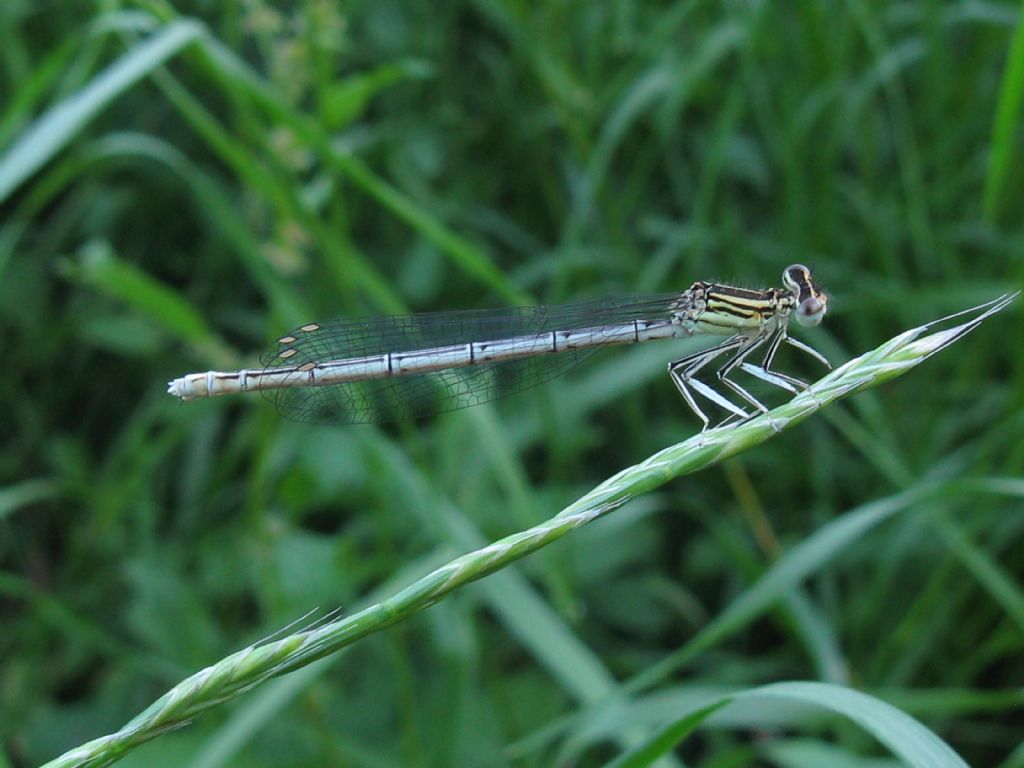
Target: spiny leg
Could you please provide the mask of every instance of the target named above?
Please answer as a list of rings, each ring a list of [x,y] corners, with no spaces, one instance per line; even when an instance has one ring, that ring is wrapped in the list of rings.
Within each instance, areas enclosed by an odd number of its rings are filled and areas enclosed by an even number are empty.
[[[708,429],[710,421],[700,407],[682,379],[679,369],[682,365],[700,361],[701,366],[713,359],[715,355],[707,355],[705,351],[668,364],[668,370],[671,380],[686,403],[702,422],[702,432]]]
[[[788,344],[810,355],[823,364],[827,369],[831,370],[831,365],[825,357],[809,346],[789,336],[786,329],[782,328],[776,334],[769,346],[761,366],[764,372],[779,376],[792,382],[797,382],[805,388],[808,386],[798,379],[770,370],[775,355],[783,342]]]
[[[741,364],[741,368],[755,377],[793,393],[807,389],[808,385],[797,377],[771,370],[771,366],[775,355],[784,341],[790,341],[785,327],[776,331],[768,346],[765,356],[760,366],[745,362]]]
[[[771,337],[765,334],[759,334],[741,346],[731,358],[718,370],[717,375],[720,381],[762,413],[768,413],[768,409],[744,388],[736,382],[729,378],[729,373],[743,363],[744,359]],[[776,331],[776,336],[783,331]],[[775,339],[771,339],[774,344]]]
[[[782,342],[786,343],[810,355],[831,370],[831,365],[825,357],[809,346],[789,336],[785,329],[782,329],[779,335],[772,342],[760,367],[745,363],[741,366],[749,373],[769,383],[795,393],[802,390],[810,390],[810,386],[799,378],[786,374],[771,370],[774,356]]]
[[[710,425],[710,420],[700,407],[690,390],[690,387],[715,404],[743,418],[750,417],[747,413],[724,398],[702,382],[692,378],[700,369],[723,354],[742,345],[747,337],[737,335],[714,347],[690,355],[668,364],[668,371],[673,382],[683,399],[703,423],[702,431],[706,431]]]
[[[737,366],[753,376],[794,394],[811,388],[799,378],[770,369],[775,356],[783,341],[807,352],[827,365],[827,361],[813,349],[790,338],[787,333],[785,326],[777,330],[769,337],[768,346],[761,366],[744,361],[765,338],[758,339],[746,349],[741,349],[719,372],[720,379],[742,397],[750,394],[735,382],[728,378],[728,374]],[[764,413],[768,412],[758,401],[751,402]],[[754,398],[745,398],[750,402]]]
[[[803,390],[809,389],[806,383],[794,377],[772,371],[767,371],[761,366],[749,362],[745,362],[740,365],[741,369],[753,376],[793,394],[796,394]]]
[[[828,360],[823,355],[804,343],[786,335],[783,340],[788,344],[810,355],[823,364],[829,371],[832,367]]]
[[[688,356],[669,365],[669,373],[680,394],[704,423],[703,430],[707,429],[710,422],[697,403],[690,390],[692,389],[720,407],[734,413],[745,413],[708,386],[694,377],[705,365],[741,343],[742,339],[734,337],[721,344]]]
[[[770,372],[771,365],[778,350],[787,335],[786,329],[784,327],[777,330],[768,347],[761,366],[766,372]]]

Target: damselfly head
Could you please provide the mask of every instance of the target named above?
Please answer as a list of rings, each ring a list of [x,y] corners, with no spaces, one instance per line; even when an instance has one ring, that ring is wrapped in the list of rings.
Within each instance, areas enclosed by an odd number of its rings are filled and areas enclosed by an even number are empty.
[[[820,323],[827,311],[828,296],[817,285],[814,281],[809,268],[801,264],[797,264],[787,267],[782,276],[784,286],[790,291],[797,303],[795,310],[797,321],[804,326],[815,326]]]

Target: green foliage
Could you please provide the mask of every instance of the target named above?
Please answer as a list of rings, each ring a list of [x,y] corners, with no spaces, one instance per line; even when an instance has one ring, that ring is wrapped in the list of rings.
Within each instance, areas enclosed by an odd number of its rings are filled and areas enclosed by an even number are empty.
[[[284,4],[89,0],[70,4],[0,3],[0,327],[5,355],[0,483],[0,761],[33,765],[123,726],[183,679],[318,609],[348,621],[461,554],[537,525],[607,478],[697,430],[664,374],[665,361],[688,351],[669,342],[616,351],[534,392],[409,427],[326,429],[286,423],[259,397],[177,405],[163,391],[170,377],[247,363],[284,328],[333,316],[473,307],[682,289],[701,277],[772,286],[788,263],[810,263],[832,294],[827,322],[804,336],[839,364],[908,327],[1021,287],[1023,274],[1020,4],[1006,3],[699,3],[296,2]],[[122,765],[456,765],[647,764],[667,749],[678,764],[870,764],[900,752],[886,737],[916,718],[972,765],[1020,765],[1024,522],[1020,512],[1024,422],[1019,310],[1013,308],[900,380],[856,396],[718,467],[650,489],[617,511],[408,619],[207,713],[128,756]],[[883,700],[902,711],[870,727],[859,714],[884,712]]]

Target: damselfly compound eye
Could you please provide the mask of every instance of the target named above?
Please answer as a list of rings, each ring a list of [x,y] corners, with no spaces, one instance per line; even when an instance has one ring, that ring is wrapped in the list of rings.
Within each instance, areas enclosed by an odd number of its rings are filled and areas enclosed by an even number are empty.
[[[810,327],[818,325],[825,315],[827,308],[827,299],[823,293],[817,296],[813,296],[806,299],[799,304],[796,310],[796,316],[799,323],[804,326]]]

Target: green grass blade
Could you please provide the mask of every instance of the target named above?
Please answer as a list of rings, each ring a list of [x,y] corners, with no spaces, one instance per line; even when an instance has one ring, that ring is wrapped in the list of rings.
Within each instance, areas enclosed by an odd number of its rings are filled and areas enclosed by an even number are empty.
[[[893,515],[905,510],[935,491],[934,487],[920,488],[869,504],[830,523],[782,557],[752,588],[746,591],[690,641],[631,681],[629,688],[633,692],[642,690],[663,679],[707,649],[740,630],[765,612],[797,585],[832,559],[850,544]]]
[[[1024,16],[1022,16],[1015,29],[1003,75],[996,112],[993,123],[988,169],[984,190],[984,218],[990,224],[995,225],[1007,200],[1006,188],[1015,168],[1019,171],[1020,165],[1019,141],[1021,108],[1024,103]]]
[[[71,278],[93,286],[98,290],[133,307],[179,339],[205,351],[207,357],[222,364],[229,364],[233,357],[228,348],[206,324],[199,312],[176,292],[156,280],[133,264],[119,259],[105,246],[96,244],[87,248],[81,260],[66,267],[65,272]]]
[[[582,642],[541,596],[526,577],[512,569],[495,575],[480,586],[489,609],[500,618],[504,625],[570,695],[583,702],[595,701],[613,693],[614,680],[595,653]],[[431,511],[421,517],[424,527],[441,530],[436,534],[447,549],[459,551],[478,550],[486,545],[486,540],[472,521],[447,498],[438,498],[412,462],[390,442],[371,438],[370,446],[377,459],[392,467],[392,492],[403,493],[406,498],[429,501],[421,507]]]
[[[94,162],[112,161],[129,157],[146,159],[162,165],[181,179],[194,199],[196,207],[225,240],[237,259],[272,306],[274,317],[285,327],[293,327],[309,319],[308,311],[297,291],[287,282],[281,280],[261,253],[262,243],[253,232],[249,223],[239,213],[227,189],[203,168],[172,146],[146,135],[131,133],[113,133],[105,136],[91,146],[86,154]]]
[[[769,707],[774,698],[815,705],[842,715],[857,723],[908,765],[924,768],[966,768],[966,763],[943,741],[919,722],[892,706],[876,698],[852,689],[817,682],[787,682],[766,686],[740,694],[737,698],[766,699]]]
[[[693,732],[710,716],[730,703],[731,698],[724,699],[700,708],[688,714],[666,727],[641,746],[621,756],[607,765],[607,768],[645,768],[671,752],[674,748]]]
[[[532,298],[514,285],[483,250],[455,232],[433,214],[377,175],[358,158],[339,151],[316,122],[286,107],[277,96],[272,88],[231,52],[214,41],[208,41],[205,50],[217,65],[210,72],[223,78],[234,88],[243,90],[274,118],[289,126],[306,142],[317,151],[325,164],[350,179],[354,184],[437,247],[460,269],[511,303],[521,305],[533,303]]]
[[[965,531],[951,519],[943,515],[937,520],[937,530],[950,549],[966,568],[1004,610],[1009,618],[1016,623],[1019,630],[1024,634],[1024,595],[1018,582],[980,547],[970,540]]]
[[[16,188],[70,142],[85,125],[114,99],[203,34],[203,27],[193,22],[181,21],[169,25],[140,43],[96,77],[90,85],[55,106],[26,129],[19,139],[0,158],[0,203],[4,202]]]
[[[858,724],[908,765],[918,768],[966,768],[966,763],[941,739],[919,722],[886,702],[853,689],[818,682],[783,682],[749,690],[721,698],[686,715],[661,730],[643,746],[611,763],[614,768],[639,768],[650,765],[659,757],[667,754],[714,713],[739,700],[762,702],[770,710],[777,700],[810,705],[840,714]]]
[[[39,478],[25,481],[4,487],[0,486],[0,522],[19,509],[46,499],[57,497],[59,493],[58,489],[52,481],[46,479]]]

